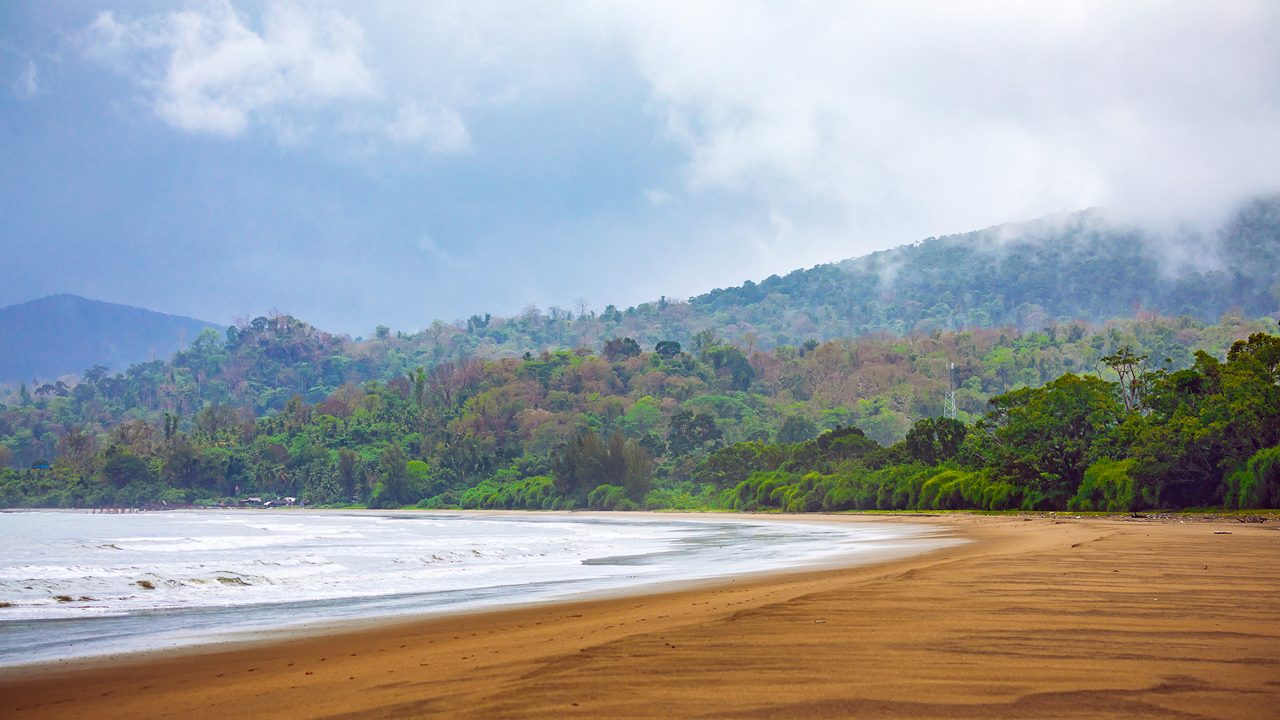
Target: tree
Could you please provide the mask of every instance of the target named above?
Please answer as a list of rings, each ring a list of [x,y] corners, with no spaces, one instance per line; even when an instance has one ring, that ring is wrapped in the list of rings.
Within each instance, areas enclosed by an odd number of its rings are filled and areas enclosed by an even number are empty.
[[[599,485],[606,482],[606,468],[608,464],[608,450],[595,433],[588,429],[569,442],[563,444],[555,451],[552,462],[552,475],[555,488],[561,495],[574,501],[577,506],[583,504],[588,493]]]
[[[101,477],[115,488],[122,488],[135,483],[144,483],[152,478],[151,469],[144,460],[125,449],[112,445],[105,452],[101,469]]]
[[[642,351],[640,345],[632,338],[627,337],[623,338],[612,338],[604,343],[602,351],[605,358],[611,362],[640,355]]]
[[[792,444],[802,442],[811,439],[818,434],[816,425],[810,420],[800,415],[789,415],[784,420],[778,432],[777,438],[778,442]]]
[[[407,472],[407,461],[405,453],[398,443],[393,442],[385,445],[380,456],[378,466],[378,478],[384,487],[387,501],[392,504],[398,505],[405,502],[405,496]]]
[[[216,441],[220,434],[235,427],[239,419],[237,411],[229,405],[210,404],[200,410],[193,419],[193,423],[196,429],[210,441]]]
[[[60,463],[78,472],[83,472],[92,461],[94,453],[94,437],[79,427],[71,427],[57,442],[57,450]]]
[[[1144,389],[1145,365],[1148,355],[1138,355],[1134,353],[1131,347],[1126,345],[1122,347],[1113,354],[1103,357],[1101,361],[1115,372],[1118,377],[1120,396],[1127,412],[1136,412],[1140,406]]]
[[[711,363],[717,374],[728,378],[730,388],[735,390],[744,391],[748,390],[755,377],[755,371],[741,350],[731,345],[717,345],[704,350],[703,354]]]
[[[170,444],[162,469],[162,480],[170,486],[182,488],[190,488],[196,486],[198,478],[198,469],[197,450],[183,437],[179,437]]]
[[[1007,479],[1034,491],[1027,496],[1032,503],[1052,508],[1065,508],[1067,499],[1075,494],[1092,459],[1093,444],[1109,434],[1122,420],[1123,409],[1116,397],[1114,385],[1097,378],[1065,374],[1044,387],[1019,389],[990,399],[992,410],[979,426],[986,432],[988,461]]]
[[[958,452],[967,434],[967,429],[962,422],[949,418],[926,418],[916,422],[904,440],[905,448],[912,458],[928,465],[934,465],[954,457]]]
[[[707,329],[699,332],[694,335],[692,341],[693,351],[701,357],[706,350],[720,343],[713,330]]]
[[[358,456],[353,450],[344,447],[337,450],[337,477],[343,498],[349,499],[354,498],[356,484]]]
[[[721,439],[722,434],[711,416],[704,413],[695,414],[682,408],[673,414],[670,423],[667,441],[670,452],[674,455],[682,455],[701,450],[708,445]]]
[[[1150,414],[1128,420],[1120,430],[1136,462],[1132,474],[1147,505],[1193,506],[1215,504],[1224,489],[1223,483],[1257,452],[1280,444],[1280,338],[1258,333],[1231,346],[1225,364],[1203,352],[1197,352],[1191,369],[1153,375],[1145,402]]]
[[[682,350],[680,343],[672,340],[664,340],[658,342],[655,346],[654,351],[658,356],[665,360],[669,360],[680,354]]]
[[[779,469],[787,458],[787,452],[784,447],[769,443],[752,441],[735,443],[708,454],[695,471],[693,478],[697,483],[709,483],[721,489],[733,487],[746,480],[755,472],[770,472]]]
[[[612,433],[606,443],[588,428],[573,440],[560,446],[555,453],[552,462],[552,480],[557,491],[578,506],[587,504],[589,495],[601,486],[617,486],[634,502],[639,503],[651,487],[652,475],[652,462],[645,450],[633,440],[627,439],[619,432]]]

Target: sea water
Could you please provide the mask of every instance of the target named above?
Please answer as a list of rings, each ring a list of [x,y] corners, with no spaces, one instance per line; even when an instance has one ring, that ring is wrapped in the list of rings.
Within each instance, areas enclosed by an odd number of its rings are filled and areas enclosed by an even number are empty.
[[[760,519],[554,514],[481,514],[207,510],[121,514],[58,512],[2,512],[0,522],[0,666],[50,661],[256,637],[266,632],[339,625],[353,620],[443,613],[570,598],[649,585],[799,568],[922,551],[946,541],[930,537],[930,528],[898,524],[783,522]]]

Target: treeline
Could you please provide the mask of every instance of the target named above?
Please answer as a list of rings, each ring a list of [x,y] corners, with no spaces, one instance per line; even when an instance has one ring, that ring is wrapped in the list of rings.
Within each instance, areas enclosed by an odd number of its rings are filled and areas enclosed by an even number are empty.
[[[886,448],[864,441],[854,443],[822,442],[836,435],[828,432],[813,442],[795,446],[739,445],[709,455],[698,476],[720,490],[717,505],[746,510],[773,508],[787,511],[895,509],[1060,509],[1102,511],[1223,506],[1230,508],[1280,508],[1280,337],[1259,333],[1233,345],[1223,363],[1200,351],[1192,368],[1175,371],[1142,369],[1145,358],[1123,349],[1107,358],[1119,381],[1067,374],[1040,388],[1022,388],[991,399],[991,410],[971,428],[951,419],[920,420],[904,440]]]
[[[612,338],[599,351],[563,350],[518,358],[449,360],[402,370],[394,336],[357,349],[285,316],[255,320],[219,338],[205,335],[185,353],[114,376],[93,369],[75,386],[44,387],[5,399],[0,415],[0,505],[83,506],[221,502],[247,496],[291,496],[313,505],[631,509],[664,507],[811,510],[948,507],[1112,509],[1208,505],[1263,506],[1275,503],[1276,339],[1262,332],[1267,323],[1228,318],[1211,327],[1187,318],[1118,322],[1099,329],[1075,322],[1030,333],[990,330],[875,337],[760,350],[701,333],[688,346],[666,339],[647,351],[632,338]],[[954,387],[958,420],[939,420],[948,387]]]

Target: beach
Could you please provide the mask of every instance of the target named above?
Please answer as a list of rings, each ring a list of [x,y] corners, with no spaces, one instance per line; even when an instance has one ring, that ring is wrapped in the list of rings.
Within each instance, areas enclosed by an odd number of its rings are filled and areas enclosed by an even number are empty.
[[[1080,518],[1065,516],[822,516],[822,521],[936,524],[971,542],[879,564],[717,581],[687,589],[364,626],[352,631],[155,655],[0,670],[0,711],[6,718],[255,717],[287,718],[832,717],[1276,717],[1280,697],[1280,523],[1127,518]]]

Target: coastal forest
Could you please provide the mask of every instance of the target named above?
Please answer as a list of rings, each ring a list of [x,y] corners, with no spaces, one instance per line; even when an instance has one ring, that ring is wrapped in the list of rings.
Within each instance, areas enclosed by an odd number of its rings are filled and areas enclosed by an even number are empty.
[[[201,333],[171,358],[0,387],[0,506],[83,507],[212,505],[284,499],[314,506],[469,508],[705,508],[798,511],[864,509],[1056,509],[1120,511],[1154,508],[1280,507],[1280,197],[1248,202],[1212,233],[1159,238],[1088,211],[941,238],[681,300],[665,299],[625,309],[528,309],[513,318],[480,315],[407,333],[380,326],[367,338],[328,333],[288,314],[274,313]]]
[[[598,349],[574,348],[489,359],[466,357],[412,366],[415,338],[384,333],[364,342],[331,335],[285,314],[254,319],[220,334],[210,329],[169,360],[138,364],[119,374],[92,367],[78,381],[19,387],[0,408],[0,506],[72,507],[213,505],[282,497],[313,506],[573,509],[703,508],[798,511],[865,509],[1058,509],[1123,511],[1150,508],[1280,507],[1280,338],[1273,320],[1226,315],[1217,322],[1150,316],[1095,325],[1077,321],[1029,331],[984,328],[899,335],[885,333],[764,349],[733,343],[704,330],[687,343],[664,339],[647,348],[631,337],[609,338]]]

